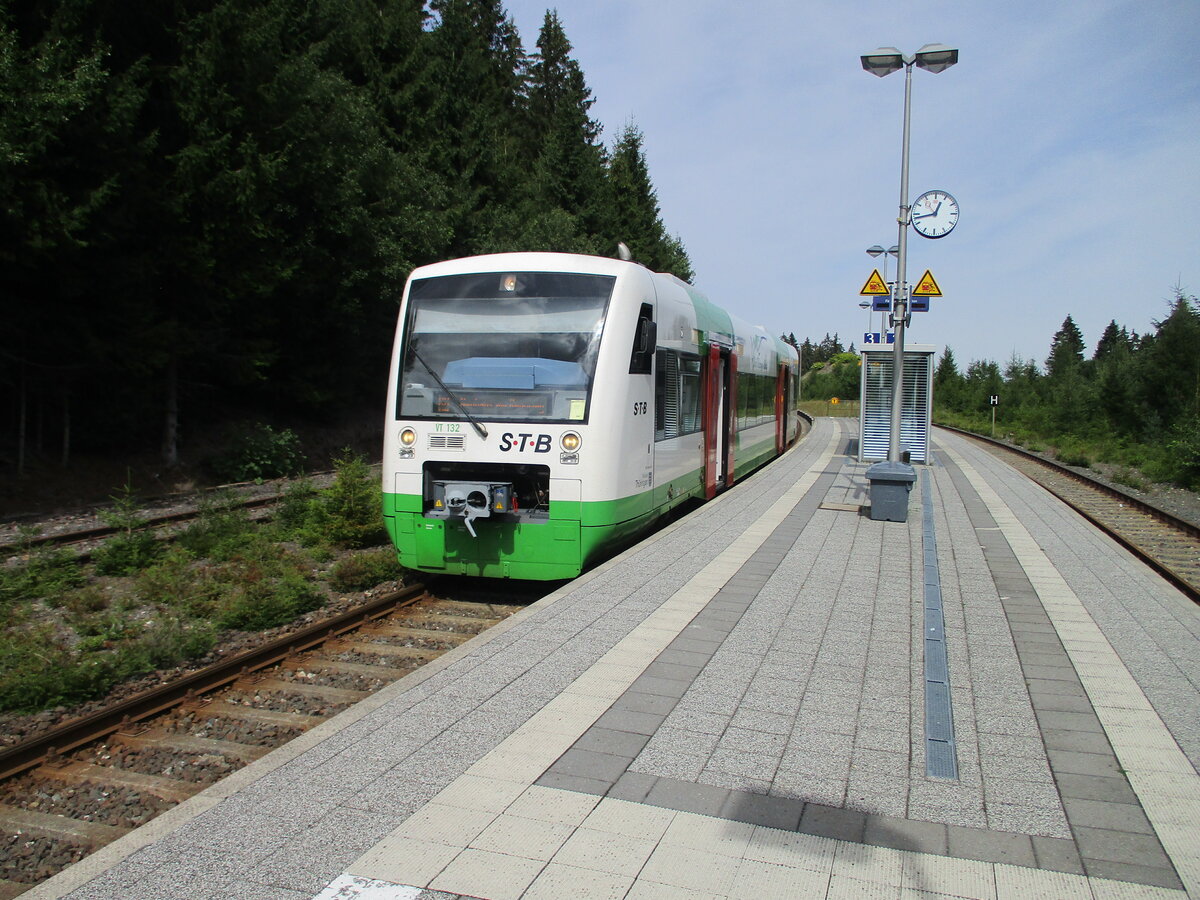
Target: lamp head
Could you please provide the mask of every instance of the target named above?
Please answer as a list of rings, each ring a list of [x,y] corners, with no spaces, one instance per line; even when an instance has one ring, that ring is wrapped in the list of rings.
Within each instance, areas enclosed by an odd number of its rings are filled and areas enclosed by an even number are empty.
[[[896,47],[881,47],[868,54],[861,56],[862,65],[865,70],[879,77],[883,77],[903,67],[906,61],[903,55]]]
[[[943,44],[935,43],[925,45],[915,54],[916,65],[935,74],[939,73],[956,64],[958,60],[959,49],[949,47]]]
[[[873,257],[877,257],[882,254],[886,252],[882,246],[878,245],[874,245],[866,250],[869,255]]]

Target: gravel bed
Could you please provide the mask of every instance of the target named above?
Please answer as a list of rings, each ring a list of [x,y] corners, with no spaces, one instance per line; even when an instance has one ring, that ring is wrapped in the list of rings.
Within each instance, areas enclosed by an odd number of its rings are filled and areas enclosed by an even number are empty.
[[[75,819],[126,828],[135,828],[173,806],[173,802],[130,788],[92,784],[74,785],[27,775],[5,784],[0,793],[0,803],[42,813],[64,815]]]
[[[224,716],[209,716],[199,712],[187,712],[175,716],[163,726],[166,731],[176,734],[183,734],[207,739],[228,741],[241,744],[274,747],[303,734],[303,729],[257,722]]]
[[[115,744],[88,749],[76,758],[99,765],[107,765],[143,774],[162,776],[201,785],[211,784],[244,767],[244,761],[219,754],[203,753],[184,754],[160,748],[139,749]]]
[[[392,679],[381,677],[339,672],[323,671],[291,670],[286,673],[286,677],[301,683],[319,686],[369,692],[374,692],[391,683]]]
[[[271,691],[273,692],[256,692],[252,694],[236,693],[221,696],[223,700],[232,703],[245,705],[249,708],[314,716],[331,716],[351,706],[352,702],[332,702],[319,698],[296,692]]]
[[[67,867],[81,860],[92,852],[90,847],[47,838],[22,834],[1,834],[0,839],[0,879],[31,885],[41,882]]]

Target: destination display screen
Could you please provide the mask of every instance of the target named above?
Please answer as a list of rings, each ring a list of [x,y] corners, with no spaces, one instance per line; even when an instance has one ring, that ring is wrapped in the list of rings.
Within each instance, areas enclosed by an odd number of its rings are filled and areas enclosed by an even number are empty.
[[[455,397],[464,409],[473,416],[485,418],[549,418],[553,411],[552,394],[528,392],[463,391],[455,393]],[[446,394],[439,394],[434,401],[433,412],[437,415],[452,415],[459,413],[459,408]]]

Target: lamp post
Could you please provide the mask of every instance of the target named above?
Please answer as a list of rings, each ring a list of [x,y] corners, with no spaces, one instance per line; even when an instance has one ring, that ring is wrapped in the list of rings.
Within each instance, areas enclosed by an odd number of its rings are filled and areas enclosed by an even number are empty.
[[[898,245],[894,245],[890,248],[886,250],[880,245],[876,244],[864,251],[874,258],[884,255],[883,266],[883,280],[886,285],[888,282],[888,256],[898,257],[899,253],[899,249]],[[881,311],[881,332],[886,333],[886,324],[883,313]]]
[[[898,219],[898,264],[896,284],[893,293],[892,321],[895,331],[892,416],[889,446],[889,462],[899,462],[901,458],[900,441],[903,400],[903,368],[904,336],[909,310],[906,276],[907,229],[911,212],[908,197],[911,84],[912,68],[914,64],[937,75],[958,62],[958,50],[941,44],[927,44],[914,54],[905,54],[893,47],[880,48],[861,57],[863,69],[879,77],[883,77],[902,68],[905,72],[900,200]]]
[[[872,309],[872,301],[869,299],[864,299],[859,302],[860,307],[868,312],[868,333],[871,329]]]

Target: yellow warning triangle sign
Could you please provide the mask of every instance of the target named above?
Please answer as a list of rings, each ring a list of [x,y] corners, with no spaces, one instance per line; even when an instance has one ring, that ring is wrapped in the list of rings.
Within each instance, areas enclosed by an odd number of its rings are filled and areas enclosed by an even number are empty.
[[[890,291],[885,283],[878,270],[879,269],[875,269],[860,291],[860,295],[888,295]]]
[[[942,293],[930,270],[927,269],[911,293],[916,296],[924,296],[941,297]]]

